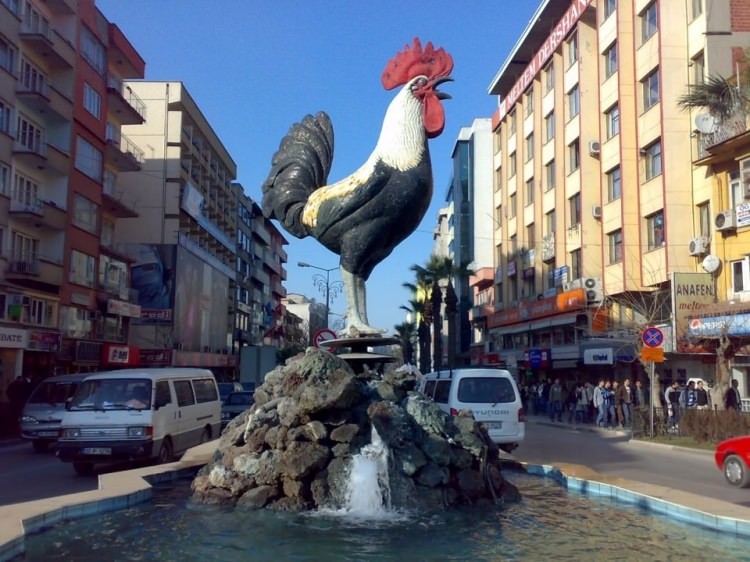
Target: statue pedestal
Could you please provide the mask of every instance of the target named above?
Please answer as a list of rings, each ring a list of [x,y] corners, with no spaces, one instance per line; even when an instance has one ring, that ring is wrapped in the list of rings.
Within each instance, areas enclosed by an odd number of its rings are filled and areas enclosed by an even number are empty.
[[[340,338],[321,342],[320,348],[334,353],[346,361],[357,374],[363,372],[365,366],[382,374],[384,364],[398,360],[390,355],[370,351],[370,348],[400,344],[400,339],[392,337],[372,336],[363,336],[352,338]]]

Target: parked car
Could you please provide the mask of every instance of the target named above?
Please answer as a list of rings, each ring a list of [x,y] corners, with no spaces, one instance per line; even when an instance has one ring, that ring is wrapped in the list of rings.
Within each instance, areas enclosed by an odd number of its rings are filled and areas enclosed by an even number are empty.
[[[219,382],[218,385],[220,398],[223,404],[230,392],[236,392],[244,390],[240,382]]]
[[[715,461],[718,467],[723,473],[728,483],[734,486],[745,488],[750,486],[750,473],[748,466],[750,463],[750,436],[743,436],[728,439],[721,442],[717,445],[715,452]]]
[[[235,417],[251,407],[254,402],[253,392],[247,391],[236,391],[229,394],[222,405],[221,412],[222,429]]]
[[[21,418],[21,437],[32,442],[33,448],[39,452],[46,450],[48,446],[56,442],[58,437],[60,425],[65,411],[65,406],[75,393],[79,384],[86,378],[87,374],[73,374],[56,376],[44,379],[31,394],[24,407]]]

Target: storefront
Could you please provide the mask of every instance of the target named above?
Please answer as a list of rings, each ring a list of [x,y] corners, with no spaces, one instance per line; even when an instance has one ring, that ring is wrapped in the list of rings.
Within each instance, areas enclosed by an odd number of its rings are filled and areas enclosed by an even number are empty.
[[[22,370],[23,350],[28,346],[28,331],[23,329],[0,326],[0,390],[3,392],[0,396],[0,401],[7,402],[8,400],[6,390],[9,384],[18,376],[22,374]]]

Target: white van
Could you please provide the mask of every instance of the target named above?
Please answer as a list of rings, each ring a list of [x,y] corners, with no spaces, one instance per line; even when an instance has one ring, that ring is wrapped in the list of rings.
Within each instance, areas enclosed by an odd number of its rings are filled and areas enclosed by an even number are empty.
[[[525,414],[517,385],[510,372],[506,370],[482,367],[484,368],[457,368],[428,373],[422,377],[419,388],[421,392],[435,401],[442,410],[451,415],[456,415],[462,410],[471,410],[476,420],[486,424],[490,438],[507,452],[512,452],[525,437]]]
[[[196,445],[218,437],[221,429],[221,403],[215,379],[210,370],[190,368],[143,368],[94,373],[86,377],[67,406],[62,421],[57,446],[57,455],[63,462],[72,462],[77,473],[86,474],[92,472],[94,464],[120,460],[157,459],[161,462],[168,462],[176,455]]]

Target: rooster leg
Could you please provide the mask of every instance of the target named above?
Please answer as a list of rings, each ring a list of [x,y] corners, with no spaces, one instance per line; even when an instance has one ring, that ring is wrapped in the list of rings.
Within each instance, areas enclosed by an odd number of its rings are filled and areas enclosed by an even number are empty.
[[[366,304],[366,294],[365,281],[361,276],[348,272],[342,266],[341,271],[341,275],[345,290],[347,299],[347,325],[342,335],[349,337],[357,337],[365,335],[380,335],[383,331],[369,326],[367,321]]]

